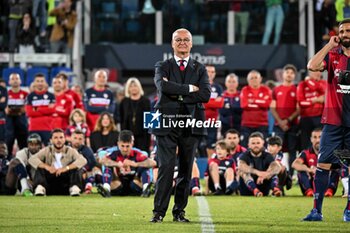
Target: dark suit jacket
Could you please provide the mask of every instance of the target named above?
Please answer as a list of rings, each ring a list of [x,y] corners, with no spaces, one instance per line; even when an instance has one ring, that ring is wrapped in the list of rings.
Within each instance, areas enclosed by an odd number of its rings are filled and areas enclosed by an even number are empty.
[[[171,116],[165,119],[176,119],[176,117],[170,117],[179,113],[181,105],[185,107],[192,119],[200,120],[204,121],[205,119],[203,103],[209,102],[211,92],[207,72],[204,65],[190,58],[185,70],[185,74],[182,74],[174,58],[172,58],[165,61],[157,62],[155,66],[155,75],[154,79],[157,90],[158,100],[154,108],[162,114],[161,118],[165,117],[164,115]],[[161,127],[157,129],[150,129],[150,132],[156,135],[167,135],[171,130],[171,128],[163,128]],[[205,128],[191,127],[192,134],[197,135],[206,135],[207,132]],[[189,90],[189,84],[199,87],[199,91],[190,93]],[[169,81],[164,81],[162,77],[166,77]],[[179,100],[181,94],[183,101]]]

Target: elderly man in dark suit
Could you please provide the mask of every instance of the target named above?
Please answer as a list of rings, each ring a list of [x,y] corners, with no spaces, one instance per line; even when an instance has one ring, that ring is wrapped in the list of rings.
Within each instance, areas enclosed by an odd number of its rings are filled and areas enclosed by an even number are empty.
[[[159,128],[154,128],[149,131],[156,136],[158,162],[159,170],[155,194],[153,216],[150,222],[162,222],[167,210],[169,203],[171,194],[173,178],[173,172],[177,156],[179,161],[178,168],[178,178],[176,179],[175,194],[175,203],[172,211],[173,217],[173,221],[180,222],[190,222],[185,216],[185,208],[187,204],[190,191],[191,172],[194,156],[198,143],[199,137],[206,134],[206,130],[203,125],[197,123],[204,122],[205,120],[203,103],[208,102],[210,97],[210,87],[207,72],[204,66],[198,62],[190,58],[190,51],[192,47],[192,34],[186,29],[182,28],[175,31],[172,36],[172,45],[174,52],[174,57],[165,61],[157,63],[155,67],[155,83],[157,90],[158,100],[154,107],[162,116],[162,121]]]

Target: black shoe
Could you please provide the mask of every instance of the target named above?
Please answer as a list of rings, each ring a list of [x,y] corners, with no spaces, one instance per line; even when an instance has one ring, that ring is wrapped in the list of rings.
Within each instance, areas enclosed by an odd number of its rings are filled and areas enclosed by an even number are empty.
[[[181,222],[185,223],[190,222],[190,220],[186,218],[185,219],[185,214],[183,213],[179,213],[181,214],[177,214],[173,216],[173,221],[176,222]]]
[[[220,188],[216,189],[216,191],[214,193],[214,195],[224,195],[224,191]]]
[[[111,196],[111,195],[110,191],[104,188],[103,185],[104,184],[98,184],[97,186],[97,190],[99,194],[106,198],[112,197]]]
[[[291,189],[293,184],[293,180],[291,176],[291,175],[288,174],[286,180],[286,189],[289,190]]]
[[[145,191],[144,189],[141,195],[141,197],[150,197],[151,193],[151,189],[152,183],[149,183],[146,188]]]
[[[225,195],[232,195],[234,191],[232,188],[228,187],[227,186],[225,193]]]
[[[162,223],[163,219],[163,216],[162,216],[158,214],[154,214],[152,218],[151,217],[150,222],[155,223]]]

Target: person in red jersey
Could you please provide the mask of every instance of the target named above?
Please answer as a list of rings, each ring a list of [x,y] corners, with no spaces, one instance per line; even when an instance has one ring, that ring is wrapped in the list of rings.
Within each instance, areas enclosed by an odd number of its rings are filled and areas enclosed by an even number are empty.
[[[115,106],[114,101],[114,96],[112,92],[108,89],[106,89],[107,80],[108,78],[106,70],[99,70],[95,72],[94,79],[95,83],[94,86],[86,90],[84,94],[84,106],[87,113],[87,123],[91,132],[94,130],[96,122],[99,117],[101,113],[106,111],[113,115],[114,111]]]
[[[19,74],[15,73],[12,73],[9,78],[9,82],[10,88],[8,91],[8,104],[5,110],[6,116],[6,141],[9,153],[12,154],[15,139],[16,138],[19,149],[22,149],[27,146],[28,128],[28,122],[27,118],[25,114],[25,106],[24,108],[26,98],[28,94],[26,91],[22,90],[20,86],[21,84],[21,80]]]
[[[297,142],[298,124],[298,120],[299,110],[297,102],[297,88],[294,84],[295,77],[297,72],[297,70],[295,66],[291,64],[286,64],[283,69],[283,83],[280,85],[274,88],[272,96],[273,99],[270,106],[271,112],[275,119],[274,133],[282,139],[286,146],[287,151],[284,151],[289,153],[289,168],[290,174],[293,174],[293,170],[291,166],[296,157]]]
[[[52,128],[60,128],[64,130],[65,131],[68,126],[69,122],[69,118],[70,114],[73,109],[73,101],[71,97],[64,92],[63,85],[63,79],[59,76],[52,79],[52,85],[56,101],[54,107],[55,111],[53,114],[52,124]]]
[[[321,140],[314,183],[314,206],[310,213],[302,220],[307,221],[323,221],[322,207],[324,196],[329,180],[329,174],[331,169],[340,168],[340,163],[339,158],[334,155],[335,150],[350,149],[350,91],[349,93],[350,85],[349,57],[350,55],[350,19],[345,19],[339,23],[339,34],[336,36],[332,36],[327,44],[311,58],[308,64],[308,69],[314,71],[321,71],[328,70],[328,75],[325,99],[325,105],[322,116],[321,121],[323,125]],[[348,193],[348,201],[343,214],[343,221],[350,222],[350,196]]]
[[[261,74],[257,70],[253,70],[249,72],[247,77],[248,85],[243,88],[241,92],[241,108],[243,109],[242,118],[242,122],[241,133],[243,137],[242,144],[246,148],[248,143],[248,138],[251,133],[257,131],[263,133],[264,137],[267,137],[268,131],[268,112],[270,104],[272,99],[271,92],[269,88],[261,84],[262,80]]]
[[[310,145],[310,139],[311,133],[314,128],[321,127],[321,117],[324,105],[324,100],[325,88],[324,83],[320,81],[322,76],[321,72],[314,72],[310,71],[308,76],[305,80],[300,82],[297,89],[297,97],[298,103],[300,107],[300,118],[301,140],[301,145],[302,149],[307,149]]]
[[[34,79],[33,84],[34,91],[27,96],[25,108],[26,112],[29,122],[29,134],[35,133],[39,134],[41,138],[44,145],[48,145],[50,139],[50,135],[52,128],[52,116],[55,111],[54,107],[55,101],[55,96],[47,90],[47,85],[45,77],[43,74],[37,74]]]
[[[80,109],[84,109],[83,103],[82,100],[81,95],[80,95],[72,89],[69,88],[69,80],[67,75],[63,73],[59,73],[56,77],[61,78],[63,82],[63,90],[65,94],[66,95],[70,96],[73,101],[73,105],[74,109],[78,108]]]

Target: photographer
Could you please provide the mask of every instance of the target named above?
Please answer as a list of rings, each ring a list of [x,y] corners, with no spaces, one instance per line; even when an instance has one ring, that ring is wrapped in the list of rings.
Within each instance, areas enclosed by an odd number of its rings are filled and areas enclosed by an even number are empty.
[[[345,19],[339,23],[339,32],[338,36],[332,36],[327,44],[316,54],[312,57],[308,64],[308,69],[312,71],[321,71],[328,70],[328,75],[327,88],[325,98],[325,106],[321,120],[323,126],[317,165],[314,182],[314,206],[310,213],[302,220],[307,221],[323,221],[322,208],[323,199],[329,180],[330,169],[340,168],[339,159],[334,155],[334,151],[340,149],[350,149],[350,97],[349,93],[350,83],[349,67],[350,45],[350,19]],[[348,194],[348,202],[343,214],[343,221],[350,222],[350,197]]]
[[[19,149],[22,149],[27,146],[28,128],[28,123],[27,118],[25,114],[25,109],[24,107],[26,98],[28,93],[20,88],[21,82],[20,75],[16,73],[12,73],[9,78],[9,84],[10,88],[8,92],[8,105],[5,110],[6,116],[6,141],[9,152],[12,156],[13,147],[15,139],[17,139]]]

